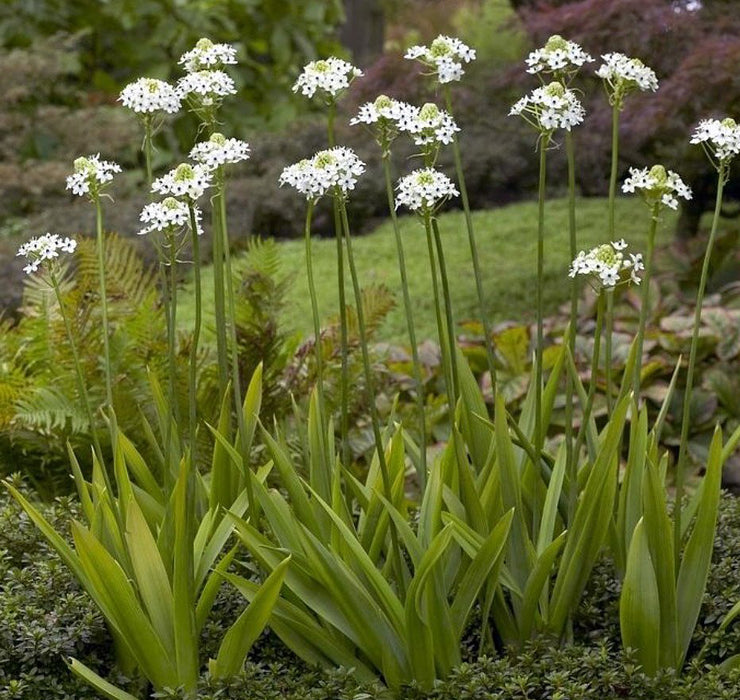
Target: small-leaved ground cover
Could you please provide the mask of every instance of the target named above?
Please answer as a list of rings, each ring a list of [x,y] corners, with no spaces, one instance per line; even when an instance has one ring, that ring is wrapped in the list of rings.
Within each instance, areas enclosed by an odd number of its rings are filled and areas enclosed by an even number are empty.
[[[537,202],[532,201],[472,213],[479,242],[480,265],[485,277],[484,285],[489,317],[494,323],[510,320],[533,320],[532,300],[536,283],[534,262],[536,251]],[[391,222],[387,220],[370,233],[353,240],[358,270],[364,285],[384,284],[396,294],[398,305],[388,314],[377,336],[378,340],[402,344],[407,342],[406,323],[400,297],[401,286]],[[440,214],[454,312],[457,322],[478,317],[475,284],[471,272],[470,250],[462,211]],[[436,337],[430,270],[423,227],[413,215],[399,218],[405,248],[409,279],[409,291],[413,301],[418,340]],[[551,314],[570,297],[567,198],[548,201],[546,228],[547,255],[544,262],[545,312]],[[301,239],[280,242],[282,273],[292,280],[283,314],[286,328],[298,330],[306,336],[311,334],[311,312],[307,287],[304,243]],[[322,314],[327,319],[338,314],[336,248],[333,237],[315,238],[312,243],[317,297]],[[585,198],[577,201],[579,246],[587,249],[604,241],[606,223],[604,219],[605,199]],[[627,238],[635,251],[644,250],[646,235],[642,202],[635,198],[619,198],[616,204],[617,238]],[[202,269],[206,327],[214,327],[207,317],[212,311],[212,267]],[[191,287],[187,289],[178,312],[183,329],[192,327]],[[675,214],[668,212],[658,230],[658,245],[669,240],[675,224]],[[346,279],[347,295],[351,296],[350,281]],[[238,257],[234,269],[240,270]]]

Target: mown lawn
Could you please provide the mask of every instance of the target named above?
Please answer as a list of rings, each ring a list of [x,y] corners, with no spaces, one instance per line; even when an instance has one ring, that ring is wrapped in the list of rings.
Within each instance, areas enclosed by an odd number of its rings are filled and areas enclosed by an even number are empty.
[[[488,314],[493,322],[534,319],[536,271],[537,203],[527,202],[473,213]],[[361,285],[384,284],[397,294],[397,306],[386,319],[377,336],[378,341],[406,342],[406,329],[393,229],[389,219],[368,235],[352,238]],[[478,317],[478,305],[467,233],[462,211],[439,216],[456,322]],[[570,258],[569,245],[567,199],[554,199],[547,202],[546,219],[544,299],[547,313],[555,311],[568,297],[571,280],[568,276]],[[424,229],[415,217],[403,216],[400,220],[407,262],[418,340],[436,336],[432,291]],[[280,242],[282,272],[292,280],[284,316],[285,327],[309,334],[312,328],[310,305],[305,269],[305,252],[303,239]],[[338,313],[336,247],[334,239],[316,239],[312,241],[317,294],[322,315],[325,320]],[[616,213],[618,237],[626,239],[632,252],[644,252],[649,218],[647,207],[637,197],[618,199]],[[589,248],[606,241],[606,199],[590,198],[577,201],[578,248]],[[206,326],[213,326],[208,320],[208,310],[212,308],[212,277],[210,267],[203,270],[204,297]],[[659,227],[658,242],[670,240],[676,216],[669,213]],[[183,306],[179,317],[185,328],[192,324],[192,309]],[[347,272],[347,299],[352,300],[351,284]],[[238,271],[240,258],[234,264]]]

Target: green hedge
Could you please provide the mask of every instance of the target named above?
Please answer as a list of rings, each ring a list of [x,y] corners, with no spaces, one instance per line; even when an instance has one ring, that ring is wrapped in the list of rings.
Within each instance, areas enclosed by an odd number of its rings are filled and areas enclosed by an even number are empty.
[[[707,593],[692,647],[694,657],[681,677],[665,672],[652,679],[642,674],[631,654],[620,651],[617,612],[618,583],[607,560],[597,568],[574,624],[575,644],[557,650],[544,639],[528,645],[517,656],[475,659],[476,639],[471,635],[467,647],[468,660],[426,695],[409,686],[404,693],[405,700],[576,700],[624,698],[632,700],[688,699],[695,700],[736,700],[740,695],[740,674],[721,676],[715,664],[740,649],[740,624],[718,635],[719,621],[740,596],[740,500],[726,495],[722,501],[714,554]],[[75,679],[64,665],[64,658],[73,655],[104,674],[113,668],[113,646],[101,616],[27,518],[3,491],[0,495],[0,700],[83,700],[97,697],[88,687]],[[324,672],[304,666],[268,632],[255,647],[243,674],[226,682],[201,679],[199,700],[367,700],[389,697],[381,686],[361,686],[347,670]],[[244,604],[238,593],[224,587],[204,632],[204,653],[214,653],[208,641],[220,639],[220,627],[236,616]],[[68,498],[43,507],[51,522],[63,530],[77,508]],[[129,691],[144,698],[146,690],[128,682]],[[710,641],[704,659],[695,656],[706,639]],[[152,697],[183,698],[182,694],[175,690]],[[111,678],[124,687],[127,680],[114,673]]]

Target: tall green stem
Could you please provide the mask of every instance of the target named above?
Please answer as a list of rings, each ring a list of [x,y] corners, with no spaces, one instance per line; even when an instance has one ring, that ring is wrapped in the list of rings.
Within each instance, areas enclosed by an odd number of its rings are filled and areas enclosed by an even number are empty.
[[[197,370],[198,350],[202,319],[202,298],[200,260],[200,244],[194,207],[192,203],[188,203],[190,219],[193,265],[195,288],[195,315],[189,362],[189,425],[190,447],[190,461],[193,470],[197,468],[196,449],[197,407]]]
[[[640,313],[637,337],[637,344],[633,382],[633,391],[635,401],[639,408],[640,391],[644,337],[647,319],[650,309],[650,285],[656,232],[659,216],[660,204],[655,204],[651,210],[651,220],[648,235],[644,275],[642,281],[642,293]]]
[[[62,296],[58,281],[54,272],[50,272],[50,278],[56,297],[72,354],[81,402],[90,426],[90,430],[96,455],[101,466],[102,471],[105,473],[102,449],[97,434],[94,417],[81,366],[79,354],[69,319],[66,313]]]
[[[537,274],[536,297],[537,319],[536,357],[535,380],[535,451],[537,459],[535,466],[538,467],[544,441],[542,421],[542,408],[543,344],[544,340],[543,323],[544,236],[546,177],[546,157],[549,144],[549,137],[543,135],[540,142],[539,187],[538,192],[538,227],[537,250]]]
[[[681,546],[682,518],[682,503],[684,487],[686,463],[688,458],[688,435],[690,423],[691,400],[701,318],[701,314],[711,258],[721,211],[724,187],[728,178],[727,166],[722,164],[719,168],[717,191],[712,224],[703,262],[695,309],[691,342],[683,402],[681,432],[678,462],[676,468],[675,488],[674,529],[675,560],[678,565]]]
[[[258,507],[253,495],[253,487],[251,479],[246,473],[249,468],[249,447],[243,407],[243,397],[241,385],[241,375],[239,363],[239,350],[236,332],[236,308],[232,267],[226,210],[226,193],[224,172],[222,167],[217,170],[216,181],[218,196],[220,231],[214,232],[214,237],[221,236],[221,248],[223,255],[226,302],[228,310],[228,318],[224,317],[224,333],[228,332],[228,341],[226,348],[230,350],[231,383],[239,437],[239,445],[244,467],[244,475],[242,485],[246,489],[249,506],[250,517],[255,521],[258,516]]]
[[[375,389],[367,342],[361,291],[353,255],[350,231],[346,208],[343,199],[339,196],[335,197],[339,204],[347,251],[347,257],[353,288],[355,300],[362,358],[365,376],[367,401],[371,416],[372,428],[386,497],[390,503],[394,503],[392,486],[385,455],[376,403]],[[390,523],[394,564],[399,588],[403,598],[405,594],[405,584],[397,531],[392,519]]]
[[[450,358],[450,352],[448,336],[442,311],[442,303],[440,299],[439,283],[437,275],[437,266],[430,212],[424,212],[423,219],[426,233],[428,253],[429,258],[436,318],[442,365],[445,377],[446,391],[451,398],[454,394],[454,388]]]
[[[491,330],[486,311],[480,264],[466,184],[462,164],[461,153],[457,136],[453,135],[452,147],[457,179],[462,202],[472,260],[480,313],[485,339],[485,345],[491,380],[492,391],[495,396],[496,381],[495,358]],[[452,103],[449,85],[445,84],[443,88],[446,108],[447,112],[452,115]]]
[[[606,320],[605,357],[605,375],[607,415],[611,417],[612,409],[612,393],[613,389],[612,382],[612,354],[614,307],[614,289],[608,289],[604,292],[606,295]]]
[[[151,115],[145,115],[144,120],[144,126],[145,134],[143,146],[145,160],[145,164],[147,183],[147,188],[150,193],[153,181],[152,156],[153,145],[152,142],[152,119]]]
[[[99,285],[101,301],[105,369],[106,389],[106,403],[109,408],[113,409],[112,373],[110,352],[108,311],[105,267],[106,261],[105,241],[103,227],[102,206],[98,195],[94,199],[96,210],[96,224],[97,244],[98,262],[100,281]]]
[[[611,160],[611,165],[609,187],[608,212],[608,231],[610,240],[614,240],[615,234],[615,215],[616,185],[618,166],[618,159],[619,155],[618,151],[619,137],[619,116],[620,110],[619,103],[615,103],[612,108],[612,137]]]
[[[456,405],[459,394],[459,380],[457,368],[457,359],[456,355],[457,349],[455,334],[450,292],[442,243],[438,223],[436,218],[432,218],[431,221],[440,273],[443,295],[446,322],[450,357],[450,364],[452,375],[452,394],[450,398],[453,406]]]
[[[597,302],[597,314],[591,365],[589,387],[586,404],[584,408],[583,415],[574,450],[576,456],[578,455],[586,437],[594,402],[598,377],[598,370],[599,366],[601,337],[603,328],[604,312],[605,305],[604,294],[600,291]]]
[[[350,453],[348,436],[349,430],[349,390],[348,339],[347,313],[344,272],[344,252],[341,209],[338,201],[334,197],[333,209],[337,251],[337,269],[340,319],[341,363],[341,393],[340,398],[341,408],[340,431],[342,462],[345,466],[349,466],[350,460]],[[330,148],[335,145],[335,132],[334,127],[336,115],[336,104],[333,100],[329,105],[328,120],[328,140]]]
[[[226,227],[225,186],[224,188],[223,166],[216,169],[216,185],[215,194],[212,200],[212,227],[213,233],[212,242],[215,326],[216,332],[217,357],[219,372],[219,393],[222,398],[227,389],[229,377],[229,370],[225,308],[225,286],[224,249],[227,242],[225,233]]]
[[[577,455],[574,454],[573,446],[574,379],[569,373],[566,378],[565,419],[566,460],[569,486],[568,501],[568,514],[570,522],[574,514],[577,496]],[[577,236],[575,190],[575,153],[572,131],[567,131],[565,136],[568,173],[568,208],[570,259],[574,260],[577,255]],[[577,284],[572,284],[570,292],[570,317],[568,337],[568,346],[571,357],[575,358],[575,346],[578,310],[578,288]]]
[[[394,232],[402,288],[404,308],[412,356],[414,377],[416,388],[416,397],[419,416],[420,444],[420,463],[417,471],[421,493],[425,491],[426,477],[426,431],[425,408],[425,395],[413,317],[413,311],[408,286],[408,278],[403,245],[397,216],[391,176],[390,161],[390,154],[383,154],[383,164],[388,204]]]

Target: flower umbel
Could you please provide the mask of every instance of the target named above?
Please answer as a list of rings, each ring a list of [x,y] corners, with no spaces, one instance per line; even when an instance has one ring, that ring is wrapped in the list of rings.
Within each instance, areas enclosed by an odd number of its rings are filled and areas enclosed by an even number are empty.
[[[196,44],[194,48],[181,56],[178,63],[183,66],[188,73],[192,73],[204,70],[209,70],[220,69],[226,65],[233,65],[237,63],[236,56],[236,50],[233,46],[223,43],[214,44],[211,40],[202,37]]]
[[[418,60],[428,68],[441,84],[459,81],[464,74],[463,63],[468,63],[474,60],[476,56],[476,52],[458,39],[444,35],[439,35],[430,46],[416,45],[409,48],[404,57],[411,60]]]
[[[189,154],[190,158],[196,162],[204,165],[211,170],[227,164],[233,164],[249,159],[250,146],[244,141],[234,138],[226,138],[222,133],[214,133],[207,141],[196,144]]]
[[[657,206],[661,209],[664,205],[675,210],[678,206],[678,196],[689,201],[692,196],[690,188],[684,184],[679,175],[673,171],[667,170],[661,165],[655,165],[650,170],[645,169],[630,168],[630,175],[623,184],[622,189],[624,193],[633,193],[638,189],[648,205],[652,207]]]
[[[192,203],[201,197],[212,184],[211,170],[206,166],[202,164],[191,165],[184,162],[152,183],[152,191],[156,193],[183,199]]]
[[[391,98],[386,95],[379,95],[375,101],[366,103],[361,106],[356,117],[350,119],[350,125],[365,124],[371,132],[380,146],[387,148],[398,135],[400,131],[405,129],[413,120],[418,109],[410,104]]]
[[[236,89],[233,81],[229,75],[220,70],[202,70],[190,73],[179,80],[177,86],[178,93],[182,99],[188,98],[196,102],[198,106],[215,106],[219,104],[222,98],[229,95],[236,94]]]
[[[316,200],[327,193],[347,196],[348,192],[354,189],[358,178],[365,170],[365,165],[351,149],[344,147],[335,147],[317,153],[310,159],[305,159],[284,169],[279,179],[280,186],[286,184],[291,185],[310,200]]]
[[[396,209],[403,204],[413,211],[422,214],[430,214],[437,210],[445,201],[459,194],[452,181],[444,174],[431,168],[417,169],[399,180],[397,188]]]
[[[620,284],[640,284],[640,277],[638,273],[644,269],[642,254],[630,254],[627,258],[624,251],[627,247],[626,241],[622,240],[605,244],[598,246],[587,252],[581,251],[573,261],[570,269],[569,276],[574,279],[577,275],[585,275],[597,290],[604,288],[613,288]]]
[[[604,63],[596,70],[596,75],[604,80],[604,84],[609,95],[610,104],[621,108],[626,95],[636,90],[645,91],[656,91],[658,87],[658,81],[654,71],[645,65],[640,59],[628,57],[620,53],[609,53],[602,56]]]
[[[594,60],[589,54],[585,52],[579,44],[565,39],[559,35],[553,35],[548,39],[545,46],[530,53],[526,60],[528,73],[540,75],[549,74],[557,79],[566,82],[586,63]]]
[[[161,112],[172,114],[179,111],[181,104],[181,99],[174,87],[165,81],[149,78],[141,78],[124,87],[118,99],[126,107],[138,114],[146,115]]]
[[[120,166],[113,162],[101,160],[99,154],[77,158],[74,162],[74,173],[66,178],[66,189],[71,190],[73,194],[80,196],[88,195],[93,199],[97,198],[106,184],[112,180],[115,173],[121,172]]]
[[[740,153],[740,127],[731,117],[720,120],[712,119],[702,120],[696,128],[689,143],[701,144],[715,167],[719,168],[728,165],[733,158]]]
[[[137,235],[145,235],[155,231],[175,234],[190,227],[190,213],[188,203],[168,196],[164,201],[151,203],[145,206],[140,215],[140,221],[146,225],[139,231]],[[202,213],[198,207],[194,207],[198,235],[202,235],[203,231],[200,224]]]
[[[406,116],[400,128],[410,134],[415,144],[421,146],[448,144],[453,141],[455,133],[460,131],[453,118],[448,112],[439,109],[434,103],[427,103],[420,108],[413,108]]]
[[[334,57],[308,62],[292,88],[293,92],[300,92],[305,96],[311,98],[318,91],[331,100],[336,99],[337,95],[348,87],[354,79],[363,75],[362,71],[344,60]]]
[[[46,233],[30,240],[18,248],[17,256],[25,257],[29,262],[23,269],[26,274],[33,274],[43,267],[48,269],[59,256],[60,252],[72,254],[78,245],[74,239],[67,237],[62,237],[57,234]]]
[[[585,110],[576,96],[575,92],[565,87],[560,82],[552,82],[534,90],[531,94],[525,96],[512,106],[509,114],[521,116],[536,129],[542,133],[550,135],[554,130],[561,128],[568,130],[582,122],[585,115]]]

